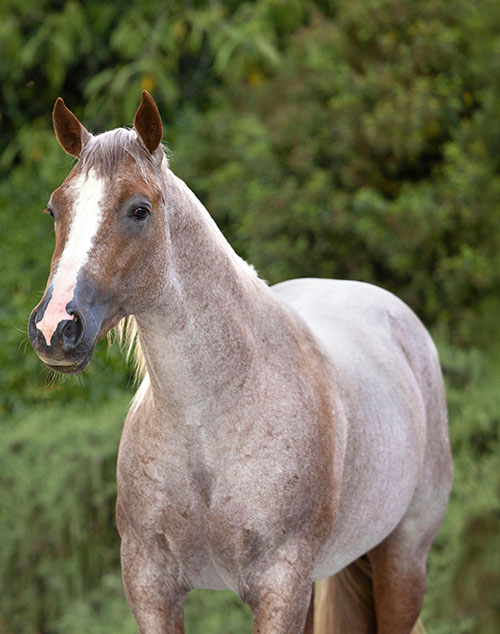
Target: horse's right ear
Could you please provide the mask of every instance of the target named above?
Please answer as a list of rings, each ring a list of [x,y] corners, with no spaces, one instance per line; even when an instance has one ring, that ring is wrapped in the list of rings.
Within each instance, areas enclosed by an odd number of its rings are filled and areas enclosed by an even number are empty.
[[[53,110],[52,117],[54,130],[57,138],[62,148],[69,154],[79,158],[81,151],[92,136],[88,130],[82,125],[78,119],[66,106],[63,99],[60,96],[56,101]]]

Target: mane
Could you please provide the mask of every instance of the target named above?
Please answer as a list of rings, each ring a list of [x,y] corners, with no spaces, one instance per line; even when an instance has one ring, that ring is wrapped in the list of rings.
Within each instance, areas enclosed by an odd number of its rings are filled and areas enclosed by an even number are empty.
[[[142,381],[147,375],[147,370],[145,358],[138,338],[138,333],[136,321],[133,315],[131,315],[122,319],[110,332],[108,336],[111,341],[117,341],[125,355],[126,361],[132,363],[134,370],[134,382],[137,383]]]

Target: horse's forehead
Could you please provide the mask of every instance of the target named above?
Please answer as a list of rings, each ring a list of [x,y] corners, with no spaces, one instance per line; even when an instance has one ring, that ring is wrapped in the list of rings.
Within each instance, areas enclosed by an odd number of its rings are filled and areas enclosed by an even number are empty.
[[[52,193],[51,200],[57,202],[60,206],[71,207],[82,197],[91,198],[93,194],[100,199],[97,202],[105,208],[109,208],[135,194],[142,194],[154,200],[160,198],[161,194],[160,187],[151,179],[145,179],[138,168],[134,165],[134,161],[130,160],[118,165],[115,173],[111,176],[100,171],[98,166],[93,166],[88,170],[77,165],[70,173],[63,183]]]

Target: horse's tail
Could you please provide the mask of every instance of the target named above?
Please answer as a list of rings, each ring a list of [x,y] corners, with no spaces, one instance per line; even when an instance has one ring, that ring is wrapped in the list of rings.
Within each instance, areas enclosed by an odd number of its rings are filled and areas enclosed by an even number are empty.
[[[371,576],[371,565],[366,557],[361,557],[335,575],[316,583],[314,590],[314,609],[313,628],[306,634],[343,634],[349,632],[360,634],[376,634],[375,610]],[[427,634],[419,618],[411,634]]]

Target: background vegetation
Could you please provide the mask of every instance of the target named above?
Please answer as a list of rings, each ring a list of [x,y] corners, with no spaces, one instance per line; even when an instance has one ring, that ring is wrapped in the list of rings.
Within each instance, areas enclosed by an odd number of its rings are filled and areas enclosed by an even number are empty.
[[[217,0],[182,1],[4,0],[0,6],[0,212],[2,235],[0,386],[0,633],[5,634],[133,634],[136,630],[123,596],[119,571],[118,540],[114,523],[115,461],[122,421],[133,390],[129,373],[117,348],[103,344],[83,381],[50,382],[26,342],[25,328],[29,313],[43,292],[53,245],[51,222],[41,212],[52,189],[61,183],[72,165],[51,132],[50,111],[59,94],[92,131],[131,123],[143,87],[151,91],[159,103],[173,155],[172,167],[197,192],[239,253],[252,262],[269,282],[306,275],[364,279],[393,290],[417,311],[438,341],[447,383],[456,477],[449,510],[429,561],[429,587],[423,614],[429,634],[492,634],[500,631],[500,440],[499,347],[500,274],[500,6],[496,0]],[[249,632],[249,613],[232,594],[196,592],[186,606],[188,633]]]

